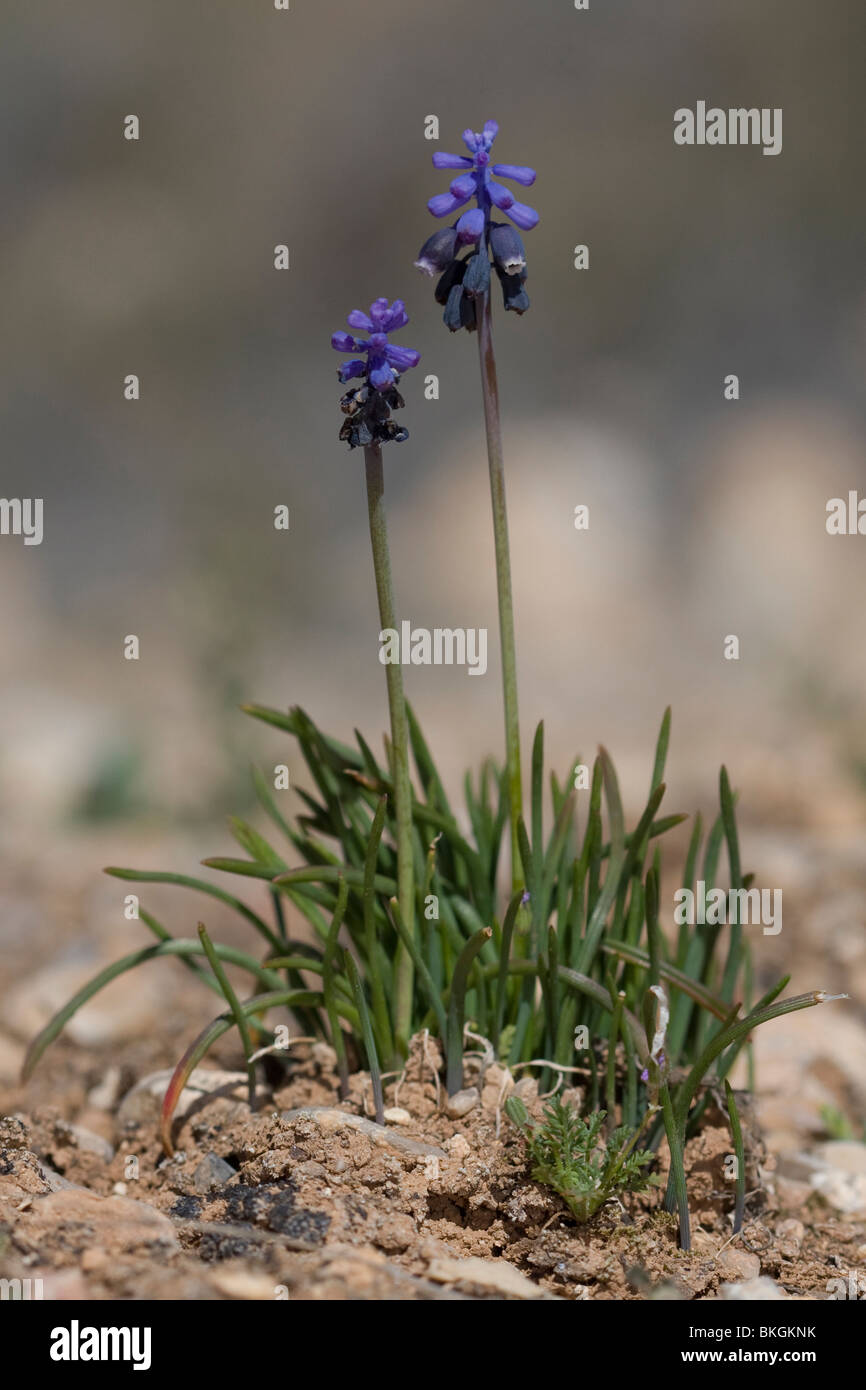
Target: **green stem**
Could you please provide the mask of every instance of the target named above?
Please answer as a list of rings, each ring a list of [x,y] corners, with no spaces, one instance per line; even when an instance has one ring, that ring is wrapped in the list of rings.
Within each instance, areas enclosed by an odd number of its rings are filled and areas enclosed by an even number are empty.
[[[410,938],[415,938],[414,872],[412,841],[412,793],[409,770],[409,748],[408,727],[401,664],[389,663],[385,666],[391,728],[398,870],[398,899],[403,923]],[[380,444],[365,447],[366,476],[369,520],[381,629],[397,629],[384,503],[384,477]],[[413,964],[411,956],[403,944],[399,942],[395,957],[395,1039],[398,1049],[407,1051],[412,1018]]]
[[[490,295],[489,290],[478,302],[479,353],[488,454],[494,534],[506,737],[506,763],[509,797],[512,857],[512,892],[524,885],[517,834],[522,810],[522,792],[515,637],[505,484],[497,376],[493,346]]]

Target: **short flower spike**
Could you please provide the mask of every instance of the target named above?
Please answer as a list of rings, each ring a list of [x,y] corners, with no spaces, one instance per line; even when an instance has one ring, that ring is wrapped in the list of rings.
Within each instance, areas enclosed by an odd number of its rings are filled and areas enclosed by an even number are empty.
[[[396,388],[402,372],[418,365],[420,352],[389,343],[389,334],[409,322],[402,300],[395,300],[390,306],[387,299],[379,298],[371,305],[369,314],[354,309],[347,317],[348,327],[366,332],[370,337],[358,337],[344,331],[335,332],[331,339],[332,347],[339,352],[359,354],[344,361],[338,370],[338,379],[343,383],[360,377],[364,384],[349,391],[341,400],[341,407],[347,418],[340,432],[340,438],[347,441],[351,448],[385,442],[401,442],[408,438],[408,431],[391,419],[391,410],[403,408],[405,403]]]
[[[490,151],[499,129],[496,122],[488,119],[481,132],[464,131],[463,138],[470,156],[437,152],[431,157],[435,168],[457,171],[448,192],[430,198],[427,209],[438,219],[461,213],[450,227],[438,230],[425,242],[414,265],[426,274],[440,276],[436,289],[436,299],[445,306],[444,321],[453,332],[463,327],[472,332],[476,327],[475,299],[489,288],[491,259],[502,288],[505,308],[521,314],[530,306],[524,286],[527,276],[525,251],[517,227],[527,232],[536,226],[540,217],[534,209],[516,200],[510,190],[492,178],[491,174],[528,187],[534,183],[536,171],[526,165],[490,164]],[[503,213],[515,226],[491,220],[494,209]],[[464,258],[459,254],[466,245],[475,249]],[[465,208],[473,197],[477,205],[473,208]]]

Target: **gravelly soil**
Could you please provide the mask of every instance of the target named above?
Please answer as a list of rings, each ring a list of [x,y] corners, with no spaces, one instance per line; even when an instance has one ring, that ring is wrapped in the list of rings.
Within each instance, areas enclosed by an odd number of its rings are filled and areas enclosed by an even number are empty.
[[[752,828],[749,857],[768,881],[786,883],[785,935],[757,945],[758,976],[778,974],[778,945],[795,972],[790,989],[848,989],[851,1000],[781,1019],[757,1033],[758,1096],[744,1105],[748,1165],[745,1227],[731,1237],[733,1190],[724,1165],[732,1147],[725,1116],[713,1106],[687,1152],[694,1249],[684,1255],[658,1189],[608,1205],[588,1226],[578,1228],[559,1198],[530,1179],[522,1141],[501,1112],[503,1073],[470,1060],[467,1082],[478,1086],[478,1101],[462,1118],[448,1118],[434,1073],[435,1045],[417,1043],[405,1075],[388,1083],[386,1104],[402,1113],[382,1131],[371,1125],[369,1079],[355,1075],[350,1099],[340,1106],[328,1047],[296,1044],[287,1061],[267,1061],[257,1112],[250,1114],[231,1034],[221,1041],[206,1065],[227,1070],[215,1095],[200,1095],[174,1126],[175,1157],[164,1156],[156,1129],[157,1098],[134,1089],[143,1078],[173,1065],[214,1004],[176,962],[160,964],[157,988],[129,975],[49,1052],[26,1088],[15,1079],[28,1029],[57,1006],[57,992],[131,946],[93,928],[87,902],[33,878],[6,889],[19,927],[0,967],[0,1220],[0,1278],[41,1278],[46,1298],[162,1299],[715,1298],[744,1283],[746,1296],[759,1297],[758,1275],[774,1280],[779,1296],[819,1299],[836,1296],[849,1279],[866,1292],[866,1206],[856,1200],[866,1146],[850,1145],[835,1156],[854,1170],[842,1198],[817,1193],[809,1168],[827,1135],[822,1108],[831,1103],[857,1129],[866,1113],[866,862],[853,837],[828,836],[799,825],[782,836]],[[64,946],[62,981],[54,977],[58,921],[72,917],[71,944],[96,956],[77,961]],[[530,1109],[536,1104],[533,1081],[518,1082]]]

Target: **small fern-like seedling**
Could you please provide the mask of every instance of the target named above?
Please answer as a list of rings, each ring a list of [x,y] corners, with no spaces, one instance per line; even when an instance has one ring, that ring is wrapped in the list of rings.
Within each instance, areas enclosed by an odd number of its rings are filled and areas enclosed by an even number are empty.
[[[617,1191],[637,1191],[646,1187],[651,1180],[644,1170],[654,1157],[652,1153],[634,1148],[639,1133],[626,1127],[617,1128],[605,1142],[601,1135],[606,1113],[598,1110],[585,1119],[558,1098],[545,1107],[543,1119],[539,1123],[531,1122],[526,1107],[518,1097],[512,1096],[505,1102],[506,1113],[525,1138],[532,1162],[533,1180],[546,1184],[561,1196],[578,1223],[587,1222]]]

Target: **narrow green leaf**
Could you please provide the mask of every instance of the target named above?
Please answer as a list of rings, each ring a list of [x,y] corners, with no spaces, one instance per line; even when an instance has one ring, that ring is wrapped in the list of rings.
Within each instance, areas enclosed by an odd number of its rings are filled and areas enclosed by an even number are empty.
[[[251,1111],[256,1108],[256,1084],[255,1063],[251,1061],[253,1053],[253,1045],[247,1020],[241,1008],[236,994],[221,963],[203,923],[198,922],[198,932],[203,948],[213,972],[219,983],[240,1035],[248,1079],[248,1100]]]
[[[114,867],[108,867],[103,871],[109,875],[125,881],[138,882],[150,882],[183,886],[199,891],[230,906],[252,924],[269,943],[273,949],[279,949],[281,943],[268,924],[242,901],[211,883],[181,874],[143,871]]]
[[[368,1007],[357,965],[351,951],[344,952],[346,966],[361,1024],[361,1032],[373,1089],[376,1122],[384,1126],[384,1101],[380,1066]]]
[[[364,871],[359,868],[350,868],[338,865],[324,865],[293,869],[274,878],[273,883],[278,887],[297,885],[303,883],[336,883],[342,875],[350,887],[364,888]],[[375,875],[373,883],[376,892],[390,897],[396,890],[396,884],[394,880],[385,876]]]
[[[22,1070],[22,1079],[27,1080],[46,1049],[57,1037],[71,1017],[98,992],[120,975],[150,960],[167,956],[204,956],[204,949],[200,942],[184,939],[172,938],[157,945],[143,948],[124,957],[106,967],[79,989],[49,1021],[30,1044]],[[279,988],[283,983],[278,975],[257,963],[254,959],[243,952],[227,946],[215,946],[215,950],[220,959],[239,965],[248,970],[264,983]]]
[[[334,913],[328,934],[322,969],[324,1001],[330,1027],[331,1041],[337,1056],[340,1099],[347,1100],[349,1092],[349,1081],[348,1064],[336,998],[334,961],[341,927],[348,897],[348,888],[344,878],[340,878],[338,886],[338,895]]]
[[[734,1091],[726,1078],[724,1083],[736,1165],[736,1191],[733,1227],[733,1234],[736,1235],[742,1228],[745,1198],[745,1164],[743,1136]]]
[[[669,744],[672,711],[669,705],[664,712],[656,747],[651,786],[651,793],[662,783]]]
[[[513,894],[509,902],[504,921],[499,955],[495,1010],[495,1021],[493,1039],[496,1055],[499,1056],[501,1035],[504,1024],[507,995],[508,969],[510,960],[511,946],[517,913],[521,905],[523,890],[519,890]]]
[[[543,841],[543,786],[544,742],[544,724],[542,720],[538,725],[534,736],[531,763],[531,816],[532,838],[532,876],[536,885],[541,881],[541,861]]]
[[[453,1095],[463,1087],[463,1033],[465,1010],[465,998],[470,970],[478,953],[492,934],[492,928],[484,927],[467,942],[456,963],[450,989],[447,1022],[446,1047],[446,1084],[448,1095]]]
[[[719,1054],[732,1044],[744,1038],[757,1027],[780,1016],[823,1003],[828,997],[824,991],[812,991],[751,1012],[744,1019],[736,1020],[710,1041],[677,1091],[675,1102],[675,1111],[678,1125],[684,1130],[690,1105],[707,1070]]]
[[[411,957],[416,968],[419,980],[427,994],[429,1002],[436,1017],[440,1038],[444,1048],[447,1036],[447,1020],[443,1004],[429,970],[419,949],[417,941],[410,937],[402,920],[397,897],[392,897],[389,904],[397,933]]]
[[[690,1229],[688,1203],[683,1154],[684,1146],[682,1128],[678,1123],[671,1100],[667,1083],[663,1083],[660,1089],[660,1096],[670,1156],[670,1170],[671,1182],[669,1186],[679,1215],[679,1239],[681,1250],[690,1251]]]
[[[257,861],[283,872],[288,869],[288,865],[261,834],[245,821],[238,817],[229,817],[229,823],[233,836],[254,861]]]

